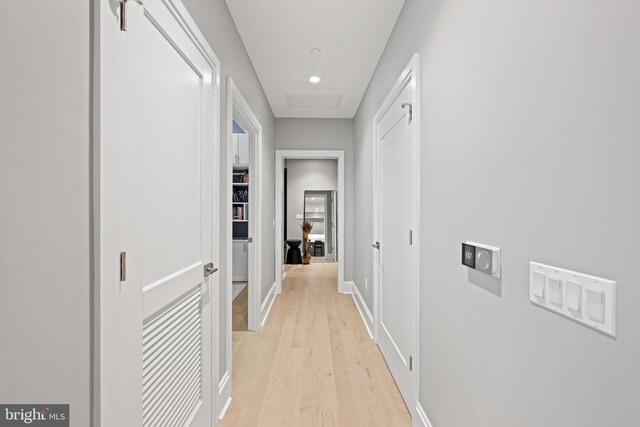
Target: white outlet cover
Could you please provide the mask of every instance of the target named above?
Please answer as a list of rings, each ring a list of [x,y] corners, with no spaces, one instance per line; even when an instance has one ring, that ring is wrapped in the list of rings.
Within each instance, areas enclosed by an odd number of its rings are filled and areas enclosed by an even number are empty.
[[[544,308],[613,337],[616,337],[616,282],[611,280],[572,271],[535,262],[530,262],[530,283],[529,296],[531,302]],[[595,316],[592,309],[591,317],[586,309],[588,300],[588,292],[590,292],[591,301],[596,293],[602,293],[604,311],[601,318],[599,314]],[[545,285],[544,295],[550,297],[544,298],[535,295],[540,293],[539,287],[541,275],[545,276]],[[558,291],[558,287],[560,293],[559,298],[549,298]]]

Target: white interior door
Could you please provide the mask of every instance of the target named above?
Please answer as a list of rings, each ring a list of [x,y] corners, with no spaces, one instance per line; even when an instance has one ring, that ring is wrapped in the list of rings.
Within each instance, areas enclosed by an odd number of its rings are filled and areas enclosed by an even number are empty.
[[[118,296],[117,365],[117,426],[212,426],[212,296],[216,274],[205,277],[204,266],[214,259],[213,183],[218,174],[213,170],[214,100],[214,67],[207,59],[191,33],[178,21],[170,1],[144,0],[144,6],[130,0],[127,4],[128,30],[120,33],[117,94],[118,128],[117,152],[118,174],[118,241],[122,251],[126,253],[126,280],[121,282]]]
[[[378,343],[397,384],[409,408],[413,408],[415,396],[412,360],[415,350],[417,279],[415,275],[416,247],[412,242],[417,218],[415,214],[416,187],[413,163],[414,156],[409,108],[403,108],[402,104],[412,101],[412,86],[408,84],[381,118],[377,125],[377,159],[378,193],[377,197],[379,250],[377,261],[379,294]]]

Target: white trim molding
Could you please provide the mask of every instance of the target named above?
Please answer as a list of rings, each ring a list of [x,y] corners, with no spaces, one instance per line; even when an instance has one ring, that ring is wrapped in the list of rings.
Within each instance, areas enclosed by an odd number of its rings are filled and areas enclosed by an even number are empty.
[[[218,419],[222,419],[227,410],[232,398],[231,393],[231,388],[232,384],[230,370],[227,370],[223,375],[218,385],[218,393],[216,397],[216,402],[217,404],[215,409]]]
[[[304,160],[309,159],[326,159],[338,161],[338,243],[338,282],[337,289],[339,293],[347,294],[351,292],[344,280],[344,246],[345,191],[344,150],[276,150],[275,177],[275,193],[276,197],[275,206],[275,272],[283,271],[283,259],[284,245],[283,226],[284,214],[283,210],[284,188],[284,164],[286,159]],[[282,274],[276,274],[276,294],[280,294],[282,290]]]
[[[277,294],[276,291],[276,283],[274,282],[268,292],[267,295],[261,305],[261,326],[264,326],[274,302]]]
[[[224,389],[227,385],[231,379],[231,376],[229,372],[227,371],[221,379],[218,386],[219,390],[219,393],[222,394]]]
[[[353,290],[353,288],[355,285],[354,281],[345,281],[344,284],[343,289],[344,287],[345,294],[352,294]]]
[[[226,402],[221,411],[218,417],[219,420],[222,420],[226,414],[226,413],[229,408],[232,401],[232,397],[229,397]]]
[[[419,401],[418,401],[416,405],[415,411],[418,416],[416,420],[414,421],[418,421],[421,423],[414,422],[414,425],[419,425],[423,427],[433,427],[433,426],[427,416],[426,413],[423,408]]]
[[[361,295],[357,286],[354,282],[349,282],[352,283],[352,297],[370,337],[373,338],[373,325],[374,320],[373,316]]]

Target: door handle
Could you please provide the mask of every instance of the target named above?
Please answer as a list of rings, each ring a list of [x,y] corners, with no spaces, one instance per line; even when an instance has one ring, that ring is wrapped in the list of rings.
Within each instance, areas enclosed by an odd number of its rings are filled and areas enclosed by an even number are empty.
[[[379,250],[380,248],[380,243],[378,242],[374,242],[376,243],[372,244],[372,247]]]
[[[204,266],[204,277],[207,277],[214,273],[215,273],[219,270],[216,266],[215,268],[213,263],[209,263]]]

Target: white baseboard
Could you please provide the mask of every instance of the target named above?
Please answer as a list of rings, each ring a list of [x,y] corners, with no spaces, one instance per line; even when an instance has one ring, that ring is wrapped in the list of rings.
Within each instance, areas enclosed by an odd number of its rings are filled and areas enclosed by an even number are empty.
[[[351,285],[352,292],[352,296],[367,330],[371,338],[373,338],[373,333],[372,335],[373,327],[373,317],[371,313],[363,299],[359,291],[357,285],[353,282],[349,282],[353,284]]]
[[[231,378],[231,377],[228,371],[224,373],[224,375],[219,384],[219,394],[222,395],[223,395],[225,387],[227,386]]]
[[[433,427],[420,403],[421,402],[417,402],[416,407],[416,412],[418,416],[418,419],[419,423],[415,424],[423,427]]]
[[[218,419],[221,420],[223,419],[226,413],[229,408],[232,401],[232,397],[229,397],[226,402],[222,410],[221,411],[219,416]]]
[[[229,405],[231,401],[231,377],[228,371],[226,371],[218,385],[218,394],[216,397],[216,402],[226,402],[222,408],[218,407],[218,419],[222,419],[227,410]]]
[[[338,284],[338,293],[343,294],[351,294],[354,283],[353,281],[348,281],[344,280],[346,281],[340,282]]]
[[[351,281],[344,281],[343,284],[343,292],[340,293],[351,294],[353,291],[353,289],[355,285],[355,282]]]
[[[261,306],[261,316],[262,320],[261,325],[262,327],[265,323],[269,314],[270,310],[273,305],[276,295],[276,283],[274,282],[267,295]]]

